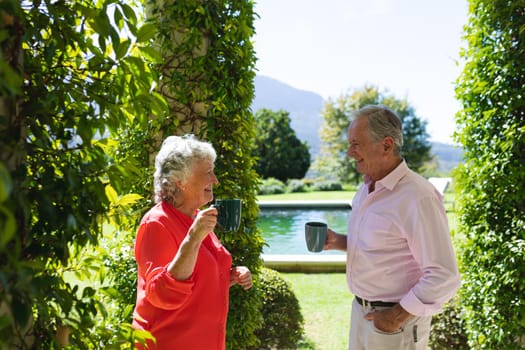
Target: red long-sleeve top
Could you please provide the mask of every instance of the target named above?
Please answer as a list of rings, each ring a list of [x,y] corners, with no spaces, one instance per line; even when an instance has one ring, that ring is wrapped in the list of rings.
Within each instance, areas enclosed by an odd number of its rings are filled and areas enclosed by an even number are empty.
[[[149,331],[156,339],[156,345],[148,342],[147,349],[167,350],[182,349],[200,350],[225,349],[226,322],[228,309],[230,274],[232,259],[230,254],[222,245],[214,233],[210,233],[201,244],[193,273],[190,279],[182,281],[177,280],[167,271],[167,267],[176,254],[193,221],[194,220],[166,203],[162,202],[156,205],[145,214],[138,229],[135,245],[135,256],[138,268],[137,299],[134,312],[133,327]],[[144,347],[137,345],[138,350]]]

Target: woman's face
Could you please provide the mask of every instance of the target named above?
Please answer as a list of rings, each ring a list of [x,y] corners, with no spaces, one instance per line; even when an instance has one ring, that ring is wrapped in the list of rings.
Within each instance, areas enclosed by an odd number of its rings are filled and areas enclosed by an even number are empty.
[[[182,203],[183,206],[193,211],[210,202],[213,200],[213,185],[218,184],[218,180],[214,173],[214,164],[210,161],[201,161],[201,162],[194,164],[191,169],[186,183],[181,185],[180,188],[183,198]]]

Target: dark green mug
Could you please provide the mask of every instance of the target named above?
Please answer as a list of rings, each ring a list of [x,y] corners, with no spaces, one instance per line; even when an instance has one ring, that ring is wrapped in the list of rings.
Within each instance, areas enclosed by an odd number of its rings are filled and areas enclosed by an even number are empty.
[[[320,252],[322,251],[327,238],[327,224],[323,222],[307,222],[305,225],[305,238],[307,247],[309,251],[314,252]]]
[[[218,224],[219,228],[228,231],[235,231],[239,229],[241,220],[242,204],[241,199],[234,198],[232,199],[217,199],[214,204],[214,206],[218,211]]]

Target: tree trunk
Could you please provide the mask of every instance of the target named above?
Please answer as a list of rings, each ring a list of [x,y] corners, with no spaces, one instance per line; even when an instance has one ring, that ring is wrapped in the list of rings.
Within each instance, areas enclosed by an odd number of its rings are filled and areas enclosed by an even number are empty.
[[[16,170],[19,174],[24,164],[26,154],[24,146],[27,134],[27,129],[24,116],[21,112],[21,106],[23,99],[22,89],[23,63],[22,39],[24,32],[21,20],[12,14],[0,10],[0,29],[8,32],[7,39],[0,42],[1,57],[6,65],[4,72],[5,81],[0,98],[0,114],[7,122],[0,124],[0,163],[3,163],[12,178],[12,194],[21,191],[24,175],[12,177]],[[6,339],[13,349],[28,349],[32,347],[35,340],[32,334],[33,318],[31,314],[25,325],[18,324],[13,315],[11,307],[13,303],[13,295],[0,288],[0,315],[6,315],[11,323],[11,339]],[[24,238],[28,236],[28,231],[24,214],[24,210],[16,205],[11,206],[17,225],[16,232],[19,236],[18,240],[7,243],[23,245]],[[15,254],[21,249],[11,249],[7,246],[5,254]],[[10,283],[13,287],[17,284],[18,280],[11,280]],[[20,258],[15,255],[15,259]]]
[[[152,136],[154,140],[154,149],[160,149],[161,144],[165,137],[175,134],[181,135],[191,133],[205,139],[203,124],[208,110],[207,97],[202,88],[206,80],[202,75],[201,70],[194,66],[195,62],[207,54],[209,45],[209,40],[201,30],[200,44],[196,44],[191,40],[195,40],[195,28],[185,28],[170,9],[178,5],[172,0],[148,1],[146,7],[146,15],[149,20],[153,20],[159,24],[159,38],[156,43],[156,48],[161,54],[163,58],[159,68],[162,77],[159,81],[158,92],[165,97],[169,107],[169,117],[162,121],[160,132]],[[155,155],[150,155],[150,162],[153,166]],[[151,115],[152,120],[159,116]]]

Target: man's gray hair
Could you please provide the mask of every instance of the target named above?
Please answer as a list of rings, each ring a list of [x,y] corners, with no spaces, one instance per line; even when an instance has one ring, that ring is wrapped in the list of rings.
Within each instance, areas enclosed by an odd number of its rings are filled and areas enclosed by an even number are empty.
[[[368,132],[373,141],[377,142],[380,141],[386,137],[392,137],[394,141],[394,152],[397,154],[401,154],[403,143],[402,122],[398,115],[391,109],[383,105],[366,105],[353,113],[354,120],[360,118],[367,118],[368,122]]]
[[[182,183],[186,183],[194,165],[203,161],[209,161],[214,162],[216,158],[216,152],[210,143],[197,140],[194,135],[189,134],[182,136],[169,136],[163,142],[160,150],[155,159],[154,187],[155,195],[155,203],[162,201],[167,201],[174,204],[174,197],[177,191],[177,181],[181,181]]]

